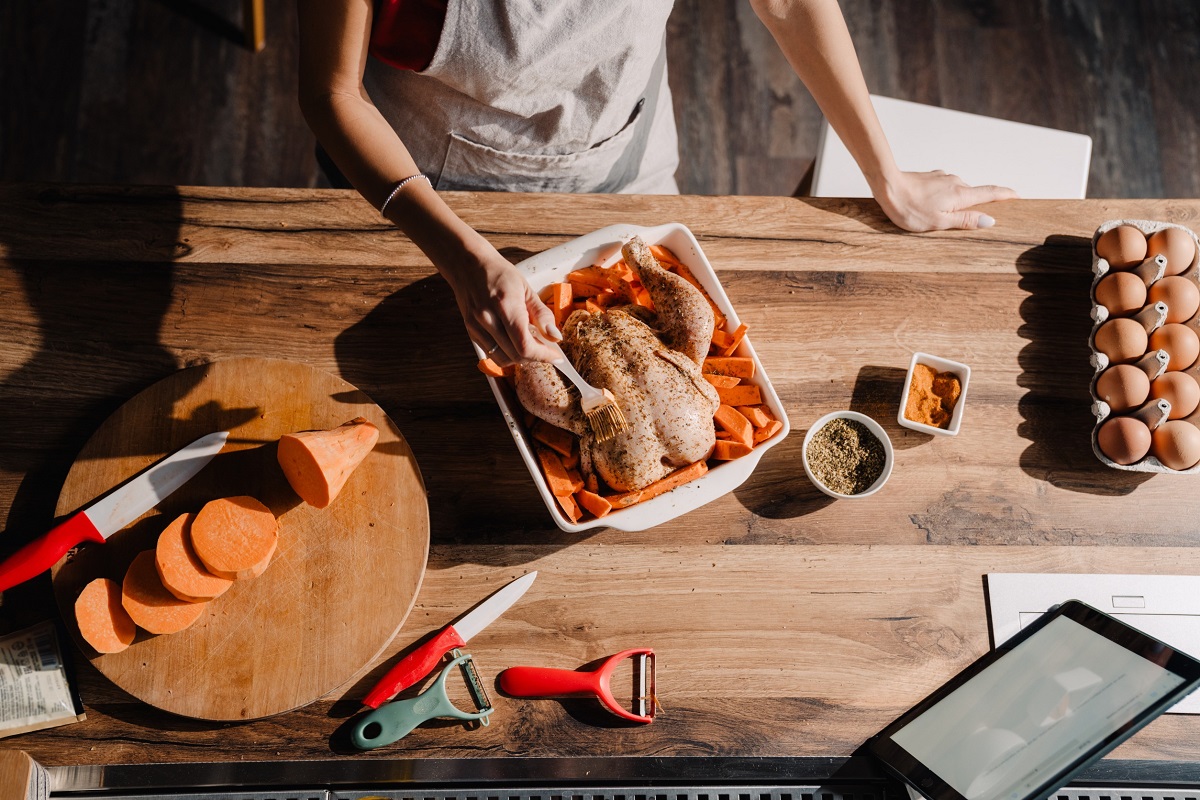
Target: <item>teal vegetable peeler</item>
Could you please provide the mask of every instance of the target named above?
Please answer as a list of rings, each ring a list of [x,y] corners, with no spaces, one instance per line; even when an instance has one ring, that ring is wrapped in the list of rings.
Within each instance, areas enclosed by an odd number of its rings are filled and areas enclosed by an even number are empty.
[[[494,709],[476,669],[471,655],[455,649],[451,653],[453,659],[444,667],[434,683],[416,697],[390,702],[364,715],[351,732],[351,742],[360,750],[372,749],[396,742],[424,722],[436,718],[452,718],[467,721],[478,721],[483,725],[489,725],[488,718]],[[447,678],[457,666],[466,680],[470,695],[476,707],[476,712],[465,712],[456,707],[450,699],[446,687]]]

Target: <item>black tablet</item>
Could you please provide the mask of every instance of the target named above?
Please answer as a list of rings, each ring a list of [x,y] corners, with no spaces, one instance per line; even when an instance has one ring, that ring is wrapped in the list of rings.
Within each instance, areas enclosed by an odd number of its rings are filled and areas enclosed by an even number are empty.
[[[1117,746],[1200,684],[1200,662],[1094,608],[1073,600],[1057,606],[992,652],[979,659],[874,737],[867,748],[890,771],[931,800],[1038,800],[1059,789],[1076,773]]]

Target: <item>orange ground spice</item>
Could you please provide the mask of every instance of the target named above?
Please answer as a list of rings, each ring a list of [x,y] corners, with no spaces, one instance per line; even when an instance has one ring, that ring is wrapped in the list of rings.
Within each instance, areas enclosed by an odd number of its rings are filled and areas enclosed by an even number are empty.
[[[927,365],[917,364],[914,369],[905,409],[905,417],[913,421],[940,428],[945,428],[949,426],[954,406],[961,393],[961,384],[957,376],[950,372],[938,372]]]

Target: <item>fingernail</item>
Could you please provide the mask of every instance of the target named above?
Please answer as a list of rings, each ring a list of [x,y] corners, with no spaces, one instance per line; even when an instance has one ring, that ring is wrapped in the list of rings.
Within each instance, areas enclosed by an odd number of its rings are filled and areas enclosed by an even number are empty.
[[[979,216],[978,227],[981,228],[989,228],[995,226],[995,219],[988,215],[983,214]]]
[[[559,329],[555,326],[551,326],[549,330],[549,334],[552,339],[556,342],[560,342],[563,340],[563,336]]]

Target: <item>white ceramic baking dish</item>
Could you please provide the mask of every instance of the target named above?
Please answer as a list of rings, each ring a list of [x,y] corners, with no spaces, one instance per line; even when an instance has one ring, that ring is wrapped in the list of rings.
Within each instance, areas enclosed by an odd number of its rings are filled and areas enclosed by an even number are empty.
[[[506,385],[494,378],[488,379],[517,447],[546,506],[558,527],[567,532],[577,532],[598,527],[610,527],[626,531],[641,531],[674,519],[730,492],[747,480],[767,450],[784,439],[790,433],[790,423],[778,395],[773,388],[751,343],[752,331],[741,342],[733,355],[752,358],[755,364],[755,377],[749,382],[758,386],[764,403],[783,426],[775,435],[755,446],[751,453],[739,459],[719,463],[700,478],[657,497],[611,513],[600,519],[591,518],[575,524],[563,513],[553,496],[538,464],[531,435],[522,422],[524,411]],[[552,283],[565,281],[571,271],[597,264],[613,264],[620,258],[620,247],[633,236],[639,235],[650,244],[659,244],[669,249],[687,266],[728,320],[728,329],[734,330],[740,323],[713,269],[690,230],[678,222],[651,227],[623,224],[606,227],[533,256],[518,264],[535,292]],[[486,354],[476,346],[477,355],[481,360]]]

